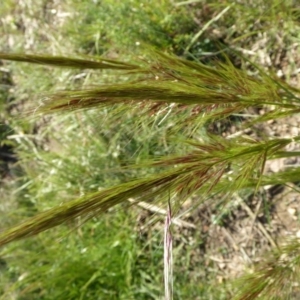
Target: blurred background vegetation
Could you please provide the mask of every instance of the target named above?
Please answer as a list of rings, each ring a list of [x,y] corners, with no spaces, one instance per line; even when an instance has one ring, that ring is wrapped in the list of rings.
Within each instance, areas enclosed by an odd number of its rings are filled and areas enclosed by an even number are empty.
[[[208,132],[221,133],[240,129],[242,118],[234,116],[208,126],[204,124],[180,130],[173,129],[179,120],[190,119],[192,111],[184,110],[179,114],[171,114],[166,118],[155,114],[152,121],[136,115],[134,110],[125,112],[109,108],[40,117],[23,113],[39,105],[43,95],[60,89],[85,87],[124,80],[108,71],[71,70],[17,63],[1,62],[0,67],[0,168],[1,174],[0,197],[0,228],[7,228],[34,214],[92,191],[96,191],[133,178],[145,177],[155,171],[150,169],[127,172],[123,167],[130,163],[138,163],[151,157],[185,152],[182,143],[175,143],[188,137],[199,138]],[[63,1],[23,0],[3,0],[0,7],[0,51],[79,56],[95,55],[126,61],[147,60],[146,52],[150,49],[170,52],[187,59],[208,64],[212,61],[224,59],[223,53],[229,56],[235,66],[251,74],[255,72],[248,59],[297,87],[299,70],[300,10],[296,0],[226,1],[201,0],[181,1],[148,1],[126,0],[122,1],[72,0]],[[0,296],[5,299],[163,299],[163,227],[165,216],[141,207],[118,206],[100,217],[95,217],[81,228],[81,220],[48,231],[28,240],[17,242],[2,248],[0,252]],[[220,211],[217,207],[196,209],[188,200],[180,218],[186,222],[174,229],[174,299],[231,299],[236,292],[230,281],[242,272],[259,254],[270,248],[270,241],[254,242],[253,252],[244,255],[244,260],[229,255],[232,251],[239,252],[234,241],[229,246],[222,240],[228,233],[228,228],[235,226],[237,205],[234,198],[227,211]],[[272,207],[264,199],[266,192],[260,191],[264,219],[263,223],[272,237]],[[205,216],[211,225],[224,232],[217,244],[211,241],[209,228],[202,224]],[[240,196],[253,200],[253,194],[247,190]],[[234,260],[231,272],[227,260]],[[252,215],[248,215],[248,227],[251,222]],[[221,254],[217,259],[215,252]]]

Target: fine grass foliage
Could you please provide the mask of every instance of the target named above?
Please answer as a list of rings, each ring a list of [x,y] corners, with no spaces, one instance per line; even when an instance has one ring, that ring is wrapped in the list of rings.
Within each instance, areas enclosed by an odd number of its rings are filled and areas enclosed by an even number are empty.
[[[231,198],[272,185],[297,185],[299,178],[299,168],[293,167],[271,174],[264,171],[266,163],[281,158],[298,156],[299,152],[287,150],[287,146],[298,142],[298,137],[289,138],[260,135],[251,136],[246,133],[268,122],[299,113],[299,90],[285,82],[297,77],[297,53],[295,45],[299,37],[299,12],[294,1],[175,1],[123,1],[116,7],[112,1],[68,1],[63,4],[54,1],[32,6],[30,1],[6,1],[1,8],[2,58],[18,62],[5,64],[3,71],[12,70],[15,87],[5,82],[4,98],[11,97],[9,112],[2,112],[4,120],[13,128],[4,142],[13,145],[19,161],[15,169],[17,180],[1,188],[5,202],[1,207],[1,227],[10,229],[1,232],[0,244],[22,239],[2,247],[0,266],[1,292],[3,299],[93,299],[97,297],[113,299],[157,299],[163,296],[163,254],[161,217],[156,215],[157,223],[140,232],[136,205],[141,201],[164,207],[170,197],[175,217],[185,199],[193,199],[192,207],[197,207],[203,203],[218,207],[217,221],[231,206]],[[217,272],[213,265],[204,265],[203,253],[197,252],[202,241],[185,242],[185,236],[174,236],[174,299],[229,299],[235,295],[237,299],[272,299],[297,297],[298,242],[292,241],[275,250],[257,267],[257,271],[242,280],[232,288],[216,281]],[[243,120],[236,126],[239,132],[228,137],[222,125],[231,118]],[[195,61],[187,61],[152,49],[173,51]],[[264,110],[265,114],[257,115],[253,110]],[[103,58],[86,55],[101,54]],[[39,55],[20,54],[26,52]],[[45,55],[51,52],[57,56]]]
[[[189,152],[176,156],[167,156],[140,164],[142,168],[157,167],[166,169],[144,178],[139,178],[104,189],[64,203],[36,215],[24,222],[2,233],[0,237],[1,245],[26,237],[32,236],[56,226],[80,219],[86,221],[104,213],[117,205],[125,204],[130,197],[138,201],[163,203],[170,195],[176,208],[186,199],[196,193],[201,195],[199,202],[211,193],[225,195],[225,204],[227,197],[251,185],[256,190],[270,180],[270,176],[263,173],[266,161],[277,158],[298,155],[284,150],[287,145],[298,140],[297,137],[289,139],[278,138],[257,140],[244,136],[227,139],[207,134],[202,142],[192,139],[186,142],[190,147]],[[175,103],[174,111],[182,106],[196,105],[200,116],[206,116],[206,123],[233,113],[241,113],[251,107],[274,106],[280,108],[285,115],[293,114],[299,105],[297,90],[260,71],[260,76],[254,77],[236,69],[229,62],[210,66],[190,62],[156,53],[156,61],[148,66],[134,67],[134,73],[142,73],[140,81],[93,88],[95,89],[63,91],[49,97],[34,113],[47,113],[57,111],[73,111],[104,106],[121,105],[129,109],[141,106],[143,115],[148,113],[148,118],[153,112],[153,107],[159,111],[162,105]],[[21,60],[27,62],[47,64],[57,60],[45,57],[24,55],[18,56],[0,55],[0,58]],[[65,60],[65,65],[69,65],[75,60],[66,58],[57,58]],[[123,68],[123,63],[114,62],[112,68],[119,65]],[[272,177],[279,178],[283,173],[279,173]],[[132,167],[128,165],[125,169],[129,172]],[[106,64],[99,68],[108,68]],[[270,273],[268,279],[274,274]]]
[[[150,45],[159,49],[166,49],[178,53],[183,53],[184,49],[195,31],[195,23],[193,19],[193,8],[176,6],[168,1],[122,1],[116,5],[114,1],[108,0],[104,1],[71,1],[74,6],[73,16],[79,20],[75,24],[70,20],[65,27],[66,33],[72,37],[80,52],[91,54],[106,55],[113,55],[118,52],[131,51],[138,53],[140,47],[144,48],[145,45]]]

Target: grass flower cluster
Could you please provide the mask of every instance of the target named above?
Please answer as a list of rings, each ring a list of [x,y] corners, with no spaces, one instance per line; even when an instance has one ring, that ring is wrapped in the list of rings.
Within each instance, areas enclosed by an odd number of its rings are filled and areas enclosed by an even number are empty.
[[[27,46],[16,51],[1,50],[0,57],[4,64],[0,71],[7,74],[6,66],[12,66],[22,86],[22,74],[33,73],[31,80],[24,80],[18,100],[3,106],[2,119],[7,117],[13,129],[3,132],[2,144],[16,149],[18,160],[6,178],[17,178],[0,187],[0,192],[6,194],[5,188],[13,190],[11,201],[0,202],[0,210],[4,212],[0,234],[0,274],[2,299],[46,299],[51,292],[54,299],[94,299],[100,297],[111,299],[156,299],[161,296],[164,276],[166,299],[251,299],[297,299],[300,255],[299,241],[295,236],[283,242],[274,242],[268,230],[262,229],[273,249],[253,267],[252,273],[241,277],[236,283],[227,282],[225,287],[219,281],[220,289],[211,288],[217,283],[204,273],[193,277],[186,271],[196,252],[206,247],[204,239],[180,242],[174,225],[194,229],[195,225],[179,218],[204,206],[216,211],[215,221],[230,215],[234,200],[250,193],[252,198],[273,186],[292,187],[293,191],[298,192],[300,169],[296,163],[271,173],[267,167],[283,159],[297,160],[300,136],[269,135],[259,130],[285,118],[296,118],[300,111],[300,91],[289,79],[297,75],[297,70],[289,71],[298,64],[293,58],[299,25],[299,12],[293,1],[257,1],[252,3],[204,1],[203,5],[195,1],[155,3],[156,14],[147,1],[124,1],[116,10],[112,1],[92,2],[71,0],[84,13],[73,26],[67,14],[78,16],[75,10],[64,14],[64,4],[51,9],[46,7],[44,13],[50,21],[57,13],[57,27],[77,38],[78,56],[61,55],[59,49],[52,49],[57,55],[24,53],[30,47],[29,36],[25,31]],[[25,13],[23,22],[34,24],[37,12],[21,0]],[[51,45],[65,44],[67,48],[75,41],[63,41],[53,31]],[[11,79],[3,85],[6,99],[14,88]],[[10,28],[11,5],[2,21],[4,28]],[[150,221],[144,216],[147,205],[150,212],[154,207],[156,212]],[[44,39],[43,29],[38,29],[32,39]],[[284,56],[289,67],[282,65],[280,73],[275,65],[280,63]],[[274,44],[278,41],[291,45],[288,50]],[[238,205],[249,210],[246,197]],[[40,95],[27,101],[31,90]],[[118,22],[123,25],[121,32],[112,26]],[[164,236],[157,229],[158,222],[165,231]],[[120,52],[134,54],[120,59]],[[45,53],[44,49],[33,49],[32,53]],[[15,116],[21,111],[23,116],[20,123]],[[30,260],[30,265],[21,262],[20,257]],[[43,82],[42,78],[48,74],[51,80]],[[177,253],[182,253],[181,261],[176,261]],[[199,27],[197,31],[192,20],[197,20]],[[183,212],[186,203],[190,203],[187,212]],[[70,289],[60,285],[66,281]],[[253,223],[259,218],[256,210]],[[205,266],[199,264],[196,273]],[[39,277],[45,278],[45,282],[39,283]],[[240,27],[234,22],[242,19]],[[166,54],[165,49],[177,54]],[[206,264],[205,269],[215,270]],[[156,275],[158,267],[162,274]]]

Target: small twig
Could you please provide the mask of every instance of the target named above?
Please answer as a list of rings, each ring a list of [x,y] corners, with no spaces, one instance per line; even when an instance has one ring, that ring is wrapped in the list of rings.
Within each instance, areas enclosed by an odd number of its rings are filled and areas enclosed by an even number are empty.
[[[230,233],[225,229],[227,228],[222,227],[223,233],[225,234],[232,244],[235,251],[239,251],[239,247],[238,247]]]
[[[244,248],[242,247],[240,247],[240,251],[241,251],[244,257],[244,260],[251,264],[253,263],[253,262],[249,256],[246,252]]]
[[[250,258],[246,252],[243,247],[239,247],[236,243],[234,239],[230,233],[227,229],[223,227],[223,231],[227,237],[231,242],[235,251],[240,251],[242,253],[243,257],[243,259],[249,263],[249,262],[251,263],[252,262]]]
[[[184,1],[177,3],[174,4],[174,6],[180,6],[187,5],[199,2],[203,1],[201,0],[190,0],[188,1]]]
[[[203,27],[193,38],[190,43],[186,48],[184,52],[184,54],[188,54],[187,53],[193,45],[199,38],[208,28],[212,23],[217,21],[218,20],[231,8],[232,4],[231,4],[221,11],[218,15],[207,22]]]
[[[261,208],[262,199],[261,197],[256,207],[256,210],[254,214],[254,219],[253,217],[252,223],[250,227],[250,232],[252,232],[253,228],[259,212],[260,206]],[[245,241],[246,245],[247,245],[250,239],[250,233],[249,236],[247,238],[246,243]]]
[[[250,133],[251,131],[251,129],[247,128],[246,129],[239,131],[236,132],[232,134],[227,136],[226,139],[230,139],[235,138],[244,134]]]
[[[267,239],[272,246],[276,248],[278,247],[274,240],[272,238],[266,230],[265,228],[260,221],[256,220],[258,227],[263,234]],[[255,215],[246,203],[237,195],[236,196],[240,201],[240,203],[243,208],[249,215],[254,221],[256,218],[256,216]]]
[[[132,198],[129,198],[128,201],[137,205],[141,207],[154,213],[158,213],[164,215],[165,217],[168,213],[166,210],[159,207],[155,205],[147,203],[142,201],[138,202]],[[178,218],[173,218],[172,220],[172,224],[174,224],[180,227],[191,228],[195,229],[196,227],[195,225],[188,222],[182,220]]]
[[[236,243],[233,237],[227,229],[223,227],[223,231],[232,244],[232,245],[234,249],[234,250],[238,252],[238,251],[242,253],[243,257],[243,259],[249,263],[253,263],[252,262],[249,256],[246,252],[244,248],[243,247],[239,247]]]
[[[164,121],[169,115],[172,111],[172,110],[175,105],[173,102],[172,104],[171,104],[168,106],[169,108],[168,112],[165,114],[163,118],[159,121],[158,126],[162,123],[164,122]]]
[[[253,55],[257,55],[257,52],[251,50],[240,48],[242,47],[230,47],[234,50],[236,50],[242,52],[242,54]]]
[[[229,263],[232,261],[229,259],[222,259],[212,256],[208,256],[206,257],[216,262],[221,263]]]
[[[165,292],[165,300],[172,300],[173,298],[173,269],[172,236],[171,230],[172,220],[172,214],[170,200],[169,198],[168,203],[168,208],[165,222],[164,233],[164,270]]]

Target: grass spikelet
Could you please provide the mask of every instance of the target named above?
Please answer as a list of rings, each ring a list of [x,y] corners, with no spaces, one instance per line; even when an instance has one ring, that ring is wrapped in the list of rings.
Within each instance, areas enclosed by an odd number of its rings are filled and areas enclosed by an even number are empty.
[[[287,241],[287,243],[278,249],[274,249],[268,258],[263,262],[261,262],[254,272],[255,273],[246,276],[237,281],[237,285],[239,291],[234,300],[251,300],[263,297],[263,299],[297,299],[290,296],[295,295],[299,295],[299,287],[298,287],[300,267],[300,256],[299,254],[300,246],[298,238],[297,239]]]
[[[45,113],[71,110],[84,109],[105,105],[124,104],[134,107],[146,102],[154,104],[159,104],[198,105],[201,109],[208,108],[218,109],[225,114],[239,112],[251,106],[273,105],[294,110],[299,110],[299,99],[295,96],[295,88],[292,92],[287,85],[278,85],[276,80],[259,70],[260,77],[249,76],[246,72],[236,69],[227,58],[225,63],[216,63],[212,66],[187,61],[154,51],[152,55],[153,62],[142,63],[138,65],[111,60],[102,59],[88,60],[73,58],[18,54],[12,54],[0,53],[0,59],[26,62],[54,66],[77,68],[110,69],[134,71],[135,75],[140,77],[138,81],[102,86],[91,89],[64,91],[46,97],[44,104],[38,111]]]
[[[239,148],[236,148],[233,140],[222,140],[215,137],[211,137],[211,142],[204,144],[196,142],[189,142],[196,149],[189,154],[182,156],[171,158],[163,158],[148,165],[153,166],[167,167],[174,166],[176,167],[150,178],[140,179],[109,188],[63,204],[59,206],[39,214],[19,225],[8,230],[0,234],[0,246],[16,240],[34,235],[79,217],[81,217],[86,220],[94,216],[102,213],[114,206],[121,203],[126,203],[128,198],[144,199],[143,201],[152,201],[158,196],[162,199],[166,199],[166,194],[169,192],[171,196],[177,195],[182,200],[194,193],[201,190],[203,196],[213,191],[220,190],[218,184],[222,179],[227,180],[226,194],[231,193],[245,185],[245,181],[250,177],[260,182],[264,162],[266,153],[274,154],[287,144],[290,140],[286,139],[277,141],[261,142],[249,142],[244,141]],[[256,170],[257,175],[253,177],[253,170]],[[228,178],[231,183],[228,186]],[[222,181],[220,185],[222,188]]]
[[[139,69],[139,66],[133,64],[122,62],[116,61],[118,60],[101,59],[94,57],[88,57],[87,59],[77,58],[73,58],[61,56],[37,55],[23,54],[1,53],[0,51],[0,59],[14,61],[31,63],[36,64],[67,68],[88,69],[103,69],[126,70],[134,70]]]

